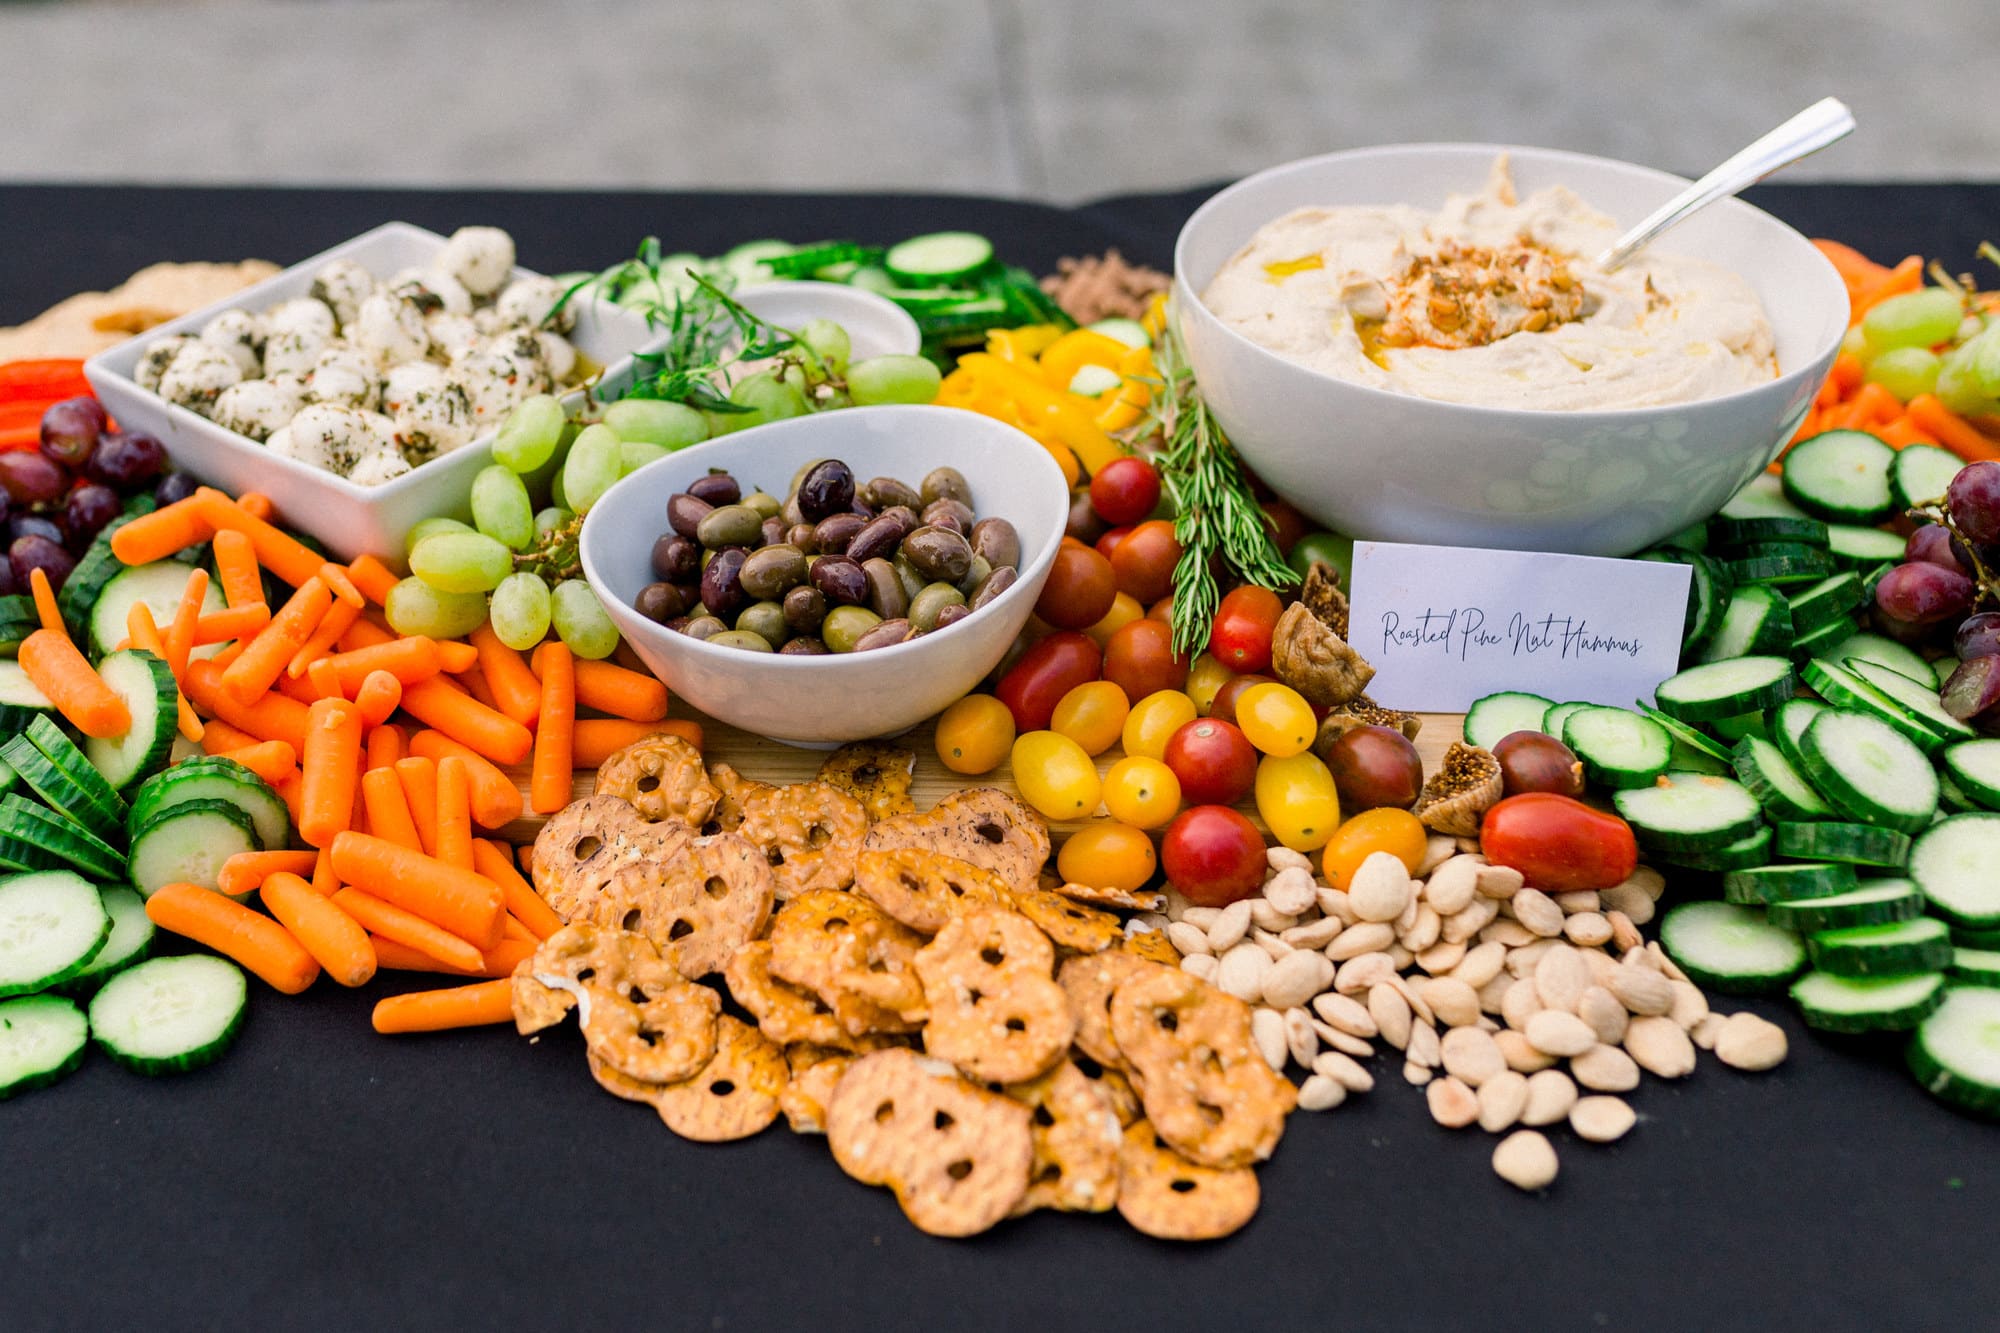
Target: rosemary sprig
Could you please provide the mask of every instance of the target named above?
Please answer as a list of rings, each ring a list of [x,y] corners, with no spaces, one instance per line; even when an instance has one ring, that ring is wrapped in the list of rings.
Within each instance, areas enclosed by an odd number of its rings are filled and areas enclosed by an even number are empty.
[[[1153,416],[1165,445],[1155,462],[1176,512],[1175,535],[1184,550],[1173,575],[1171,618],[1174,651],[1192,654],[1205,646],[1220,597],[1215,568],[1217,563],[1247,582],[1278,590],[1298,581],[1274,544],[1272,524],[1253,496],[1240,463],[1200,393],[1176,330],[1170,321],[1154,352],[1163,386],[1154,396]]]

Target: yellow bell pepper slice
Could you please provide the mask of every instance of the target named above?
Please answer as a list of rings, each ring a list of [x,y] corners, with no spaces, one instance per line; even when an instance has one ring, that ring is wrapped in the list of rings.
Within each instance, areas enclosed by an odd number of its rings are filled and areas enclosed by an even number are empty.
[[[1031,362],[1062,336],[1062,330],[1053,324],[1037,324],[1008,329],[988,330],[986,350],[1016,363]]]
[[[1078,329],[1063,335],[1043,352],[1038,362],[1042,379],[1052,387],[1066,391],[1078,370],[1087,365],[1096,365],[1107,369],[1116,370],[1123,356],[1132,349],[1126,344],[1102,334],[1086,329]]]
[[[1084,468],[1094,474],[1124,451],[1091,417],[1083,400],[1065,392],[1053,389],[1024,370],[987,353],[973,353],[961,358],[961,365],[990,380],[996,387],[1012,396],[1026,419],[1044,427],[1058,440],[1073,450]]]
[[[1166,326],[1168,299],[1166,293],[1158,293],[1151,298],[1141,322],[1146,331],[1156,340],[1162,335]]]

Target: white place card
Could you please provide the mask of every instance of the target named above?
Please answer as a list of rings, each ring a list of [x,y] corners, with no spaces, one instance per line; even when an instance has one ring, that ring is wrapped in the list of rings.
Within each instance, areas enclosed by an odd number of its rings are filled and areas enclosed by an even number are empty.
[[[1414,711],[1463,712],[1479,697],[1501,691],[1527,691],[1558,702],[1578,701],[1627,707],[1652,698],[1654,686],[1677,671],[1692,571],[1679,563],[1358,541],[1354,547],[1350,644],[1377,669],[1367,694],[1382,706]]]

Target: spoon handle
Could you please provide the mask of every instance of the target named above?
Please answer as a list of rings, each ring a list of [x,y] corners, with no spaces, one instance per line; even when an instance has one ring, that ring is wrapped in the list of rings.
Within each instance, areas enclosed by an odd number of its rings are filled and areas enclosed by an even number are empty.
[[[1718,199],[1734,195],[1786,165],[1841,140],[1856,127],[1850,108],[1836,98],[1827,97],[1802,111],[1718,165],[1624,235],[1598,258],[1597,266],[1606,271],[1618,268],[1640,249],[1677,222]]]

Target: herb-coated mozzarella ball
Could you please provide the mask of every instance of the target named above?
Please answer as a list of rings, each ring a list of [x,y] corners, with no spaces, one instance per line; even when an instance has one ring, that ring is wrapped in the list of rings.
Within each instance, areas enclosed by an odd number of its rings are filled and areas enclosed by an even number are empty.
[[[476,430],[470,401],[465,391],[445,369],[426,361],[394,367],[387,375],[383,391],[383,409],[395,423],[397,440],[406,459],[418,463],[461,447],[473,438]]]
[[[363,266],[351,260],[333,260],[321,267],[314,276],[310,296],[326,304],[332,311],[341,327],[352,322],[362,301],[375,289],[375,279]]]
[[[295,458],[293,442],[289,424],[273,431],[263,442],[269,452],[280,457]]]
[[[391,421],[377,413],[329,404],[313,404],[301,410],[287,428],[289,456],[347,477],[362,460],[385,451],[396,454]]]
[[[264,347],[263,370],[267,376],[288,375],[302,378],[310,375],[320,355],[326,350],[331,339],[310,328],[273,328]]]
[[[317,359],[307,380],[307,396],[311,401],[374,411],[379,404],[383,377],[373,359],[357,347],[336,345],[325,349]]]
[[[487,338],[453,363],[452,370],[467,392],[477,426],[482,430],[495,425],[522,400],[535,393],[545,392],[551,385],[539,343],[530,332],[520,331]]]
[[[199,336],[200,341],[225,351],[236,360],[245,376],[252,377],[261,374],[261,353],[267,334],[263,320],[252,312],[241,310],[228,310],[217,315],[204,326]]]
[[[160,378],[158,393],[168,401],[206,415],[222,391],[243,380],[243,369],[228,352],[204,342],[196,341],[180,350]]]
[[[474,300],[455,276],[435,268],[428,269],[408,268],[391,277],[385,286],[390,291],[415,301],[426,315],[438,311],[460,316],[470,315]]]
[[[473,319],[468,316],[455,315],[443,310],[435,310],[425,315],[425,324],[430,343],[429,354],[434,359],[449,362],[472,349],[482,336]]]
[[[400,452],[389,450],[369,454],[357,460],[347,474],[350,481],[362,486],[377,486],[393,480],[410,472],[413,468]]]
[[[471,317],[473,325],[481,337],[491,337],[508,331],[508,325],[495,307],[489,305],[476,309]]]
[[[437,257],[433,266],[455,277],[474,297],[492,296],[507,282],[515,262],[515,244],[507,232],[491,226],[467,226],[455,231]]]
[[[575,368],[577,356],[574,346],[562,335],[544,330],[536,330],[533,335],[539,345],[549,378],[553,383],[560,384],[568,380]]]
[[[519,278],[508,284],[496,300],[495,308],[503,319],[511,324],[540,328],[554,310],[566,291],[565,286],[551,278],[536,275]],[[565,332],[574,326],[574,313],[566,303],[552,326],[557,332]]]
[[[134,379],[138,386],[148,391],[157,391],[161,377],[183,348],[196,342],[196,338],[190,335],[174,335],[156,339],[147,344],[134,371]]]
[[[422,358],[428,350],[429,338],[418,302],[385,290],[378,290],[364,299],[349,330],[355,346],[384,367]]]
[[[281,331],[297,331],[313,333],[322,343],[332,339],[337,329],[334,311],[325,302],[309,297],[283,301],[265,313],[265,324],[273,335]]]
[[[276,379],[245,380],[222,391],[215,401],[211,416],[218,425],[262,442],[290,422],[301,406],[302,399],[295,382],[289,376]]]

